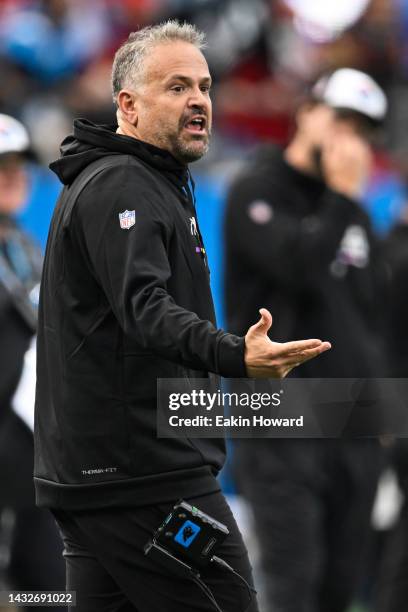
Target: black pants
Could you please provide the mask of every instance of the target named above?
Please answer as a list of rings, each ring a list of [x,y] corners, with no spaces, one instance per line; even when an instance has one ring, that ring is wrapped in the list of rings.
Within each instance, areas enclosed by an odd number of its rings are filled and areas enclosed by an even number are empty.
[[[64,540],[67,577],[67,590],[76,591],[77,603],[74,612],[211,612],[214,607],[194,582],[174,575],[144,555],[143,547],[171,509],[174,503],[157,506],[126,508],[69,513],[63,512],[54,512]],[[230,532],[218,554],[251,584],[253,580],[246,550],[234,518],[223,495],[219,492],[186,500],[228,526]],[[250,602],[247,590],[234,575],[212,566],[200,572],[202,579],[209,586],[222,612],[259,612],[255,599]]]
[[[240,440],[235,459],[239,462],[240,491],[252,505],[260,548],[268,607],[267,612],[345,612],[354,597],[361,576],[366,546],[370,533],[370,518],[382,457],[376,440],[335,441],[325,440]]]

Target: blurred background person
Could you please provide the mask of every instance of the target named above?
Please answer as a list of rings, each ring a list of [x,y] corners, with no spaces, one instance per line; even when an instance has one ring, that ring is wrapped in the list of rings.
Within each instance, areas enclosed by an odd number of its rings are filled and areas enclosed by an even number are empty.
[[[240,174],[230,189],[225,222],[226,248],[226,299],[228,326],[240,335],[262,302],[278,321],[272,329],[273,338],[313,336],[331,338],[334,351],[320,364],[306,363],[299,376],[322,378],[382,377],[386,374],[386,365],[381,334],[383,282],[376,244],[369,219],[359,202],[370,169],[371,159],[369,139],[376,125],[384,119],[387,105],[384,93],[367,74],[344,67],[318,83],[313,91],[314,97],[302,104],[296,115],[296,131],[285,151],[265,146]],[[283,612],[344,612],[353,600],[361,574],[364,550],[370,530],[370,519],[381,466],[380,446],[377,440],[316,440],[260,439],[240,442],[237,447],[238,486],[252,506],[260,546],[269,610]]]
[[[32,432],[34,400],[35,368],[31,368],[31,380],[24,379],[24,390],[19,384],[27,351],[36,330],[37,307],[42,260],[41,251],[15,221],[14,216],[26,201],[29,185],[25,166],[29,148],[28,134],[23,125],[12,117],[1,114],[0,119],[0,540],[2,544],[0,559],[0,579],[3,587],[15,590],[48,590],[64,588],[64,575],[61,555],[62,548],[55,525],[46,512],[35,507],[33,480],[33,437]]]
[[[394,440],[390,453],[391,464],[395,471],[402,496],[402,503],[397,521],[385,539],[383,559],[380,567],[376,595],[376,612],[398,612],[406,607],[408,600],[408,441],[402,438]],[[390,361],[390,377],[408,379],[408,327],[407,323],[408,301],[408,204],[403,210],[399,221],[393,228],[383,243],[383,253],[389,276],[388,306],[386,324],[387,347]]]

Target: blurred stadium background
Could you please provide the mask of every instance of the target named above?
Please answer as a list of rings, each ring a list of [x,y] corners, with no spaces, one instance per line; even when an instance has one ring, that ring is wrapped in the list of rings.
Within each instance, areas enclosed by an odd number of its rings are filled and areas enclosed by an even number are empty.
[[[215,82],[212,94],[215,116],[211,153],[193,169],[197,178],[199,212],[213,271],[213,288],[222,324],[220,229],[225,188],[254,146],[263,141],[286,142],[291,132],[293,113],[308,86],[323,73],[341,66],[355,67],[371,74],[387,92],[391,106],[383,139],[377,151],[375,168],[365,194],[365,202],[378,232],[385,234],[399,214],[405,201],[405,176],[408,172],[406,159],[408,114],[408,4],[405,0],[344,0],[340,3],[326,3],[322,0],[89,0],[0,0],[0,111],[17,117],[28,127],[39,162],[32,165],[31,196],[20,216],[22,222],[44,246],[50,217],[60,186],[46,165],[57,156],[60,142],[70,130],[73,117],[86,117],[97,122],[114,123],[114,115],[109,86],[109,73],[114,50],[131,30],[172,17],[193,22],[207,33],[208,45],[206,53]]]

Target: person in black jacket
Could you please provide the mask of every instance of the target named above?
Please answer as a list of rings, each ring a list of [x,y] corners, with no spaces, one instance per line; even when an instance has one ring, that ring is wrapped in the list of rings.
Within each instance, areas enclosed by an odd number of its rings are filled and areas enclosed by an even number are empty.
[[[268,146],[241,172],[229,192],[225,224],[226,246],[226,302],[228,327],[237,334],[242,334],[256,312],[256,303],[263,303],[276,317],[275,338],[307,335],[311,330],[333,341],[333,349],[324,360],[306,364],[300,371],[301,376],[320,378],[346,378],[386,376],[380,330],[381,316],[382,274],[369,218],[359,202],[371,161],[369,140],[374,124],[382,119],[387,108],[384,93],[369,76],[351,69],[340,69],[316,86],[312,98],[299,109],[295,134],[285,151]],[[237,471],[238,486],[253,508],[261,552],[265,588],[270,612],[345,612],[353,596],[361,568],[364,546],[370,527],[370,516],[380,464],[380,451],[376,440],[344,440],[274,440],[240,441],[237,450]]]
[[[143,555],[143,546],[177,499],[183,497],[227,525],[231,532],[220,554],[250,582],[250,568],[239,532],[215,478],[225,459],[224,440],[156,439],[157,378],[207,377],[211,372],[225,376],[283,376],[294,367],[331,347],[320,340],[274,343],[266,336],[272,320],[269,312],[262,309],[260,321],[243,338],[216,328],[205,250],[196,217],[188,163],[200,158],[207,150],[211,128],[210,75],[201,51],[202,37],[191,25],[170,22],[133,33],[115,55],[112,78],[114,100],[117,106],[118,127],[96,126],[85,120],[75,121],[74,134],[63,142],[61,159],[51,165],[65,186],[53,217],[48,240],[40,298],[35,439],[35,482],[38,504],[53,509],[64,538],[68,588],[77,591],[77,612],[107,609],[149,611],[211,610],[212,606],[194,583],[174,576]],[[248,593],[232,576],[222,576],[212,567],[202,573],[224,612],[248,607]],[[254,599],[250,609],[257,610]]]
[[[64,583],[61,555],[62,546],[52,517],[43,509],[36,508],[32,478],[33,464],[33,392],[27,384],[28,393],[23,393],[19,384],[30,343],[35,338],[39,287],[42,264],[42,254],[39,247],[16,221],[15,216],[27,201],[29,187],[29,178],[26,166],[29,149],[29,138],[26,130],[20,122],[11,116],[0,114],[0,550],[0,589],[27,590],[46,590],[62,588]],[[16,398],[16,389],[19,394],[18,405]],[[36,378],[32,375],[32,387]]]
[[[408,305],[408,208],[406,204],[400,218],[383,242],[383,253],[389,276],[389,290],[387,304],[386,335],[391,377],[406,379],[408,375],[408,336],[406,320]],[[395,471],[403,497],[403,502],[397,521],[386,537],[382,562],[377,583],[377,598],[375,608],[375,612],[396,612],[405,608],[408,598],[407,576],[408,572],[408,441],[404,438],[397,438],[390,449],[391,464]]]

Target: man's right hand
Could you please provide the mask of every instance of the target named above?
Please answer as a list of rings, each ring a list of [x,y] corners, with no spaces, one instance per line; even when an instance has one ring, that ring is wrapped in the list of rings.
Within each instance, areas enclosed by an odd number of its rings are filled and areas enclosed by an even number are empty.
[[[260,309],[261,319],[254,325],[250,327],[245,337],[245,361],[248,378],[284,378],[294,368],[330,349],[330,343],[315,339],[304,340],[281,343],[271,341],[267,334],[272,324],[272,316],[266,308]]]

